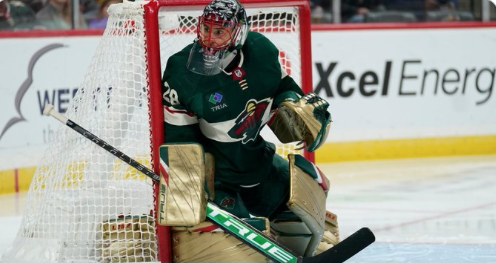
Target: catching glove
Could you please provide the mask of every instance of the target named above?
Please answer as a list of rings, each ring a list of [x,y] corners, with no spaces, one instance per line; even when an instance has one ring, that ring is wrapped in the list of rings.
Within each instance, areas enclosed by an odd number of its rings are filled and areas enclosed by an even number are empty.
[[[319,148],[326,140],[330,129],[331,115],[327,110],[329,106],[328,102],[323,99],[314,93],[310,93],[297,100],[285,101],[281,103],[271,122],[269,122],[269,126],[282,143],[288,143],[298,141],[304,141],[306,145],[307,151],[312,152]]]

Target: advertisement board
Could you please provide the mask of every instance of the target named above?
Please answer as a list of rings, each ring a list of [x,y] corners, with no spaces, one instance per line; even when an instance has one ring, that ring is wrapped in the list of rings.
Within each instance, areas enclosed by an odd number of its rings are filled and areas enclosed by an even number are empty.
[[[496,28],[446,29],[373,30],[321,31],[313,32],[313,73],[314,91],[330,101],[330,110],[334,118],[333,128],[329,141],[353,141],[485,135],[496,135],[496,96],[494,92],[496,65],[496,54],[494,50],[496,42]]]
[[[327,145],[395,140],[411,140],[428,139],[489,137],[491,141],[496,135],[496,96],[494,92],[496,69],[496,27],[476,26],[472,27],[451,28],[359,29],[344,30],[335,28],[312,30],[313,76],[314,91],[329,101],[333,122]],[[1,85],[0,105],[2,112],[0,119],[0,171],[35,166],[58,124],[55,120],[42,116],[42,110],[47,103],[53,104],[59,112],[64,113],[83,78],[100,39],[99,35],[48,37],[0,38],[0,54],[4,63],[0,64]],[[329,156],[326,151],[321,157]]]
[[[49,103],[54,105],[57,110],[63,113],[67,110],[71,100],[83,78],[92,56],[99,42],[100,36],[92,37],[83,37],[23,38],[10,38],[0,39],[0,53],[3,63],[0,64],[0,74],[1,78],[0,89],[1,93],[0,100],[2,114],[0,118],[0,170],[20,167],[35,166],[46,147],[49,140],[59,122],[43,116],[44,106]]]

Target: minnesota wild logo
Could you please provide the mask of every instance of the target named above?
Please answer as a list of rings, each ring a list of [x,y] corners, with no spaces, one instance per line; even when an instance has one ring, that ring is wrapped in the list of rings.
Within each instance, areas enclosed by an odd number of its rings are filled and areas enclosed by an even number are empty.
[[[220,205],[221,207],[229,209],[233,209],[235,205],[235,199],[229,197],[225,197],[221,202]]]
[[[269,100],[266,99],[259,102],[255,100],[251,100],[247,102],[245,109],[235,120],[235,125],[229,130],[228,135],[235,139],[242,139],[242,143],[245,144],[249,141],[255,139],[258,135],[261,129],[263,121],[263,117],[269,105]]]

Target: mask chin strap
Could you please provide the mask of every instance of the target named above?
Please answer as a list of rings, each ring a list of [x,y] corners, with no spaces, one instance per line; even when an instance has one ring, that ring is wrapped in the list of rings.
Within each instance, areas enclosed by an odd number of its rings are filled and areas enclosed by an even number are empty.
[[[233,75],[232,74],[232,72],[229,72],[225,71],[225,67],[226,67],[227,67],[232,60],[236,57],[236,53],[229,61],[227,65],[221,69],[222,72],[229,76]],[[244,56],[242,51],[240,50],[239,49],[240,60],[237,66],[239,69],[243,64],[244,60]]]

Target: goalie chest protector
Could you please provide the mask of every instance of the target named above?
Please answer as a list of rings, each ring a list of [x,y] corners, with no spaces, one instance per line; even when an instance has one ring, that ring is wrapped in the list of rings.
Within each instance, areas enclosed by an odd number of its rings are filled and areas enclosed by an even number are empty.
[[[168,60],[163,80],[164,98],[164,105],[185,109],[197,117],[202,134],[209,139],[199,143],[203,145],[206,152],[212,153],[216,158],[216,180],[244,185],[254,184],[265,178],[271,165],[271,158],[275,151],[274,146],[268,146],[259,135],[261,129],[268,122],[274,98],[279,92],[281,80],[281,67],[278,59],[279,51],[267,38],[258,33],[250,32],[242,50],[241,67],[242,72],[236,77],[236,68],[231,74],[224,72],[211,76],[196,74],[190,71],[186,67],[191,45],[186,47]],[[181,130],[173,127],[166,131],[167,142],[174,142],[174,136],[181,137]]]

